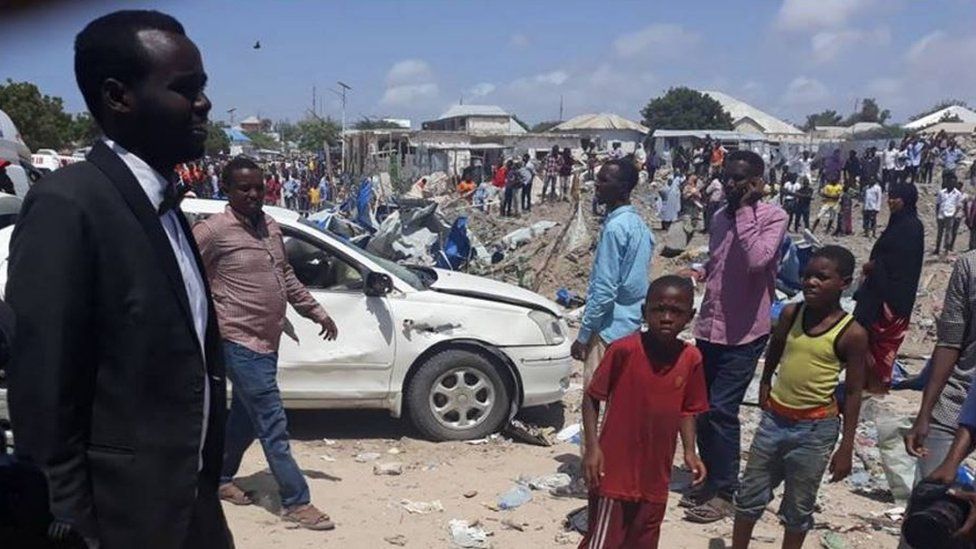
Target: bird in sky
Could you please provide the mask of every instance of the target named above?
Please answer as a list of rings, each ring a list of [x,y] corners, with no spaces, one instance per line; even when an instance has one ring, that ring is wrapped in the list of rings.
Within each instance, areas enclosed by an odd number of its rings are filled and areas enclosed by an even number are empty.
[[[253,47],[253,49],[258,50],[256,49],[261,49],[261,45],[260,41],[256,41]]]

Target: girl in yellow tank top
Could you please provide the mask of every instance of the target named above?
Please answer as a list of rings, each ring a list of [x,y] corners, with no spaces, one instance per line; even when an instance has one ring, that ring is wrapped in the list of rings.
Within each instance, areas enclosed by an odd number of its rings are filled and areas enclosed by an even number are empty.
[[[846,313],[831,327],[821,334],[808,333],[803,326],[803,319],[807,306],[801,305],[793,320],[786,342],[778,370],[778,375],[769,395],[777,404],[794,409],[807,409],[828,406],[834,403],[834,392],[838,384],[840,372],[844,366],[837,350],[837,342],[853,320],[852,315]]]

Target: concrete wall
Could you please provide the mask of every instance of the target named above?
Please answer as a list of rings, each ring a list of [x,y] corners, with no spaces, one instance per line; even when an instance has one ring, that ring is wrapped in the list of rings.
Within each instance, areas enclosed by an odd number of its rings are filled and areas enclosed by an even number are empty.
[[[488,133],[505,134],[509,133],[509,128],[510,122],[509,118],[491,117],[467,117],[467,131],[473,133]]]

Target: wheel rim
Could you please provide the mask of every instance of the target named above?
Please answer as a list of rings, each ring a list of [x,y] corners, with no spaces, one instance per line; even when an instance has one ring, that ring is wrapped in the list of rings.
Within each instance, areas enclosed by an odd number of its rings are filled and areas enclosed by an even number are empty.
[[[494,406],[496,398],[494,386],[488,376],[475,368],[453,368],[438,377],[432,387],[429,399],[430,410],[437,422],[447,428],[458,430],[470,429],[484,422]]]

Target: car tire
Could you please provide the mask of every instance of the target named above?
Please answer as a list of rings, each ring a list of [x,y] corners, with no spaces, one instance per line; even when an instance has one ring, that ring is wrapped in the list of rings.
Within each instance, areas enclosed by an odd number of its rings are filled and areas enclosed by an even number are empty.
[[[406,388],[405,401],[411,421],[424,437],[438,441],[476,439],[485,437],[503,427],[510,409],[511,399],[509,388],[495,364],[480,354],[463,350],[452,349],[440,352],[423,363]]]

